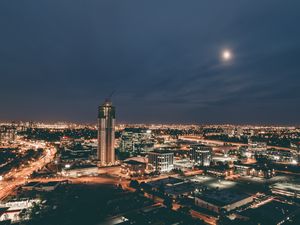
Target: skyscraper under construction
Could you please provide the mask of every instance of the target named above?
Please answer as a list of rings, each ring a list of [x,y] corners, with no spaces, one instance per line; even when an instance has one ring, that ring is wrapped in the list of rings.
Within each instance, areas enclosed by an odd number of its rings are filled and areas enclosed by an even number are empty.
[[[100,107],[99,105],[98,114],[98,148],[97,152],[98,156],[98,160],[100,161],[100,165],[104,166],[113,165],[115,162],[115,151],[114,147],[115,137],[115,108],[110,100],[106,100]]]

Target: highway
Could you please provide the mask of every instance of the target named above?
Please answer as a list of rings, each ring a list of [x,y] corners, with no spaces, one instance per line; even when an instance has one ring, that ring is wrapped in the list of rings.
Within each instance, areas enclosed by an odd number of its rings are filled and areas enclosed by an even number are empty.
[[[63,181],[67,180],[73,184],[97,184],[116,185],[121,184],[121,185],[130,183],[128,182],[130,181],[123,181],[125,180],[119,181],[118,179],[111,177],[104,177],[101,176],[97,177],[81,177],[73,178],[69,177],[43,178],[39,178],[29,179],[26,181],[31,182],[43,182],[41,183],[56,181]]]
[[[26,183],[27,180],[30,175],[35,171],[40,169],[45,165],[52,161],[54,158],[56,153],[56,149],[53,147],[46,147],[44,143],[37,143],[25,142],[24,140],[24,146],[28,148],[28,149],[34,147],[37,149],[39,148],[43,148],[45,150],[42,156],[38,159],[37,160],[30,163],[26,166],[24,166],[18,169],[13,169],[9,172],[3,176],[3,180],[1,181],[0,182],[0,200],[4,199],[14,191],[16,187],[22,184]]]
[[[197,136],[180,136],[179,139],[189,141],[197,141],[197,142],[201,141],[201,143],[217,145],[222,146],[225,144],[230,145],[241,147],[242,146],[248,146],[248,144],[232,142],[227,142],[216,140],[212,140],[204,139],[203,137]],[[279,150],[294,151],[296,151],[290,148],[288,148],[275,146],[271,146],[269,145],[266,147],[271,148],[277,149]]]

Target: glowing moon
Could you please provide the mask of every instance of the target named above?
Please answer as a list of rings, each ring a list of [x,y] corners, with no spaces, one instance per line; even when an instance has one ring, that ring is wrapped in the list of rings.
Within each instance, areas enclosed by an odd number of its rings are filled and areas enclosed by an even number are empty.
[[[232,54],[230,50],[224,50],[222,53],[222,59],[225,61],[227,61],[231,59],[232,58]]]

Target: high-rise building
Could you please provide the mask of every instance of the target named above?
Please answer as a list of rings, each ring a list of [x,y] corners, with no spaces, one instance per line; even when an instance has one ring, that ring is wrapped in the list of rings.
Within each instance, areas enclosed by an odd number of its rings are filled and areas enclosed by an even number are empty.
[[[202,145],[192,145],[191,148],[190,152],[190,156],[192,161],[195,165],[205,166],[209,166],[211,162],[212,154],[212,148],[208,146]]]
[[[98,151],[97,149],[98,157],[99,162],[100,160],[100,165],[111,165],[115,163],[115,151],[114,147],[115,139],[115,107],[113,106],[111,101],[106,100],[99,108],[98,111]]]

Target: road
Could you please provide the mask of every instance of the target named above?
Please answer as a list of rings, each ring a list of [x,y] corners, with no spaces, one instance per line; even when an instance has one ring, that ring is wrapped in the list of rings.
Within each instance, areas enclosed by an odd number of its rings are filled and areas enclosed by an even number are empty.
[[[128,181],[119,181],[117,178],[98,176],[100,177],[81,177],[75,178],[65,177],[47,178],[39,178],[29,179],[26,181],[31,182],[43,182],[41,183],[56,181],[63,181],[67,180],[74,184],[104,184],[111,185],[126,184],[130,182]]]
[[[212,144],[224,146],[222,145],[227,144],[240,147],[243,146],[248,146],[248,144],[232,142],[227,142],[216,140],[209,140],[202,138],[204,137],[196,136],[180,136],[179,139],[189,141],[200,141],[207,144]],[[292,151],[296,151],[290,148],[280,147],[276,146],[272,146],[268,145],[268,148],[272,148],[281,150]]]
[[[40,169],[54,159],[56,153],[56,149],[53,147],[46,147],[44,143],[38,143],[24,142],[24,146],[28,147],[29,148],[35,147],[36,149],[39,148],[44,148],[45,150],[42,156],[35,161],[32,162],[28,165],[17,170],[18,169],[13,169],[8,173],[4,175],[4,179],[0,182],[0,200],[4,199],[13,192],[16,187],[22,184],[26,183],[28,177],[35,171]]]
[[[205,214],[201,213],[198,212],[194,210],[190,210],[190,213],[192,217],[200,219],[204,221],[208,224],[212,225],[216,225],[217,223],[217,219],[211,216],[205,216]]]

